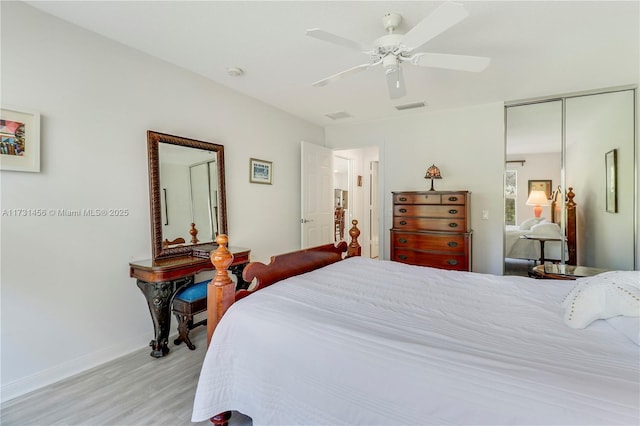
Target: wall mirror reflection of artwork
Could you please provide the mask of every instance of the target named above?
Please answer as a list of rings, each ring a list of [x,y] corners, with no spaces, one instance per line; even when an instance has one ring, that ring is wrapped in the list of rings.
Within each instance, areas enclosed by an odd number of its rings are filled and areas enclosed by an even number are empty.
[[[543,191],[548,199],[552,198],[551,197],[552,189],[552,180],[528,180],[528,195],[530,195],[532,191]]]
[[[617,213],[617,203],[616,172],[617,152],[615,148],[605,154],[606,182],[606,211],[610,213]]]

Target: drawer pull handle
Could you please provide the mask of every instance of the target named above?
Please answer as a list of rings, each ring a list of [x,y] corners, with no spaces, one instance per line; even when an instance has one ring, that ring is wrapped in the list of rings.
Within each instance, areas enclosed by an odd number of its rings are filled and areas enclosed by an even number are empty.
[[[455,259],[451,259],[447,260],[447,263],[452,266],[454,266],[458,264],[458,261]]]
[[[449,227],[454,228],[458,226],[458,224],[456,223],[449,223]]]
[[[447,243],[448,246],[454,248],[452,247],[457,247],[458,245],[458,243],[454,241],[451,241]]]
[[[405,255],[399,255],[398,258],[402,260],[406,260],[407,258],[407,256]]]
[[[453,196],[451,198],[450,196],[448,200],[452,202],[457,201],[458,199],[457,197]]]
[[[399,244],[400,243],[404,244],[407,243],[407,239],[403,238],[400,238],[399,240]]]
[[[403,208],[399,209],[399,212],[404,213],[408,212],[407,211],[407,209]]]
[[[401,224],[399,225],[406,225],[407,223],[407,222],[403,220],[403,221],[398,222]]]
[[[458,213],[458,210],[454,209],[453,209],[449,210],[450,215],[451,214],[455,214]]]
[[[407,201],[407,198],[405,197],[401,197],[400,196],[399,201]]]

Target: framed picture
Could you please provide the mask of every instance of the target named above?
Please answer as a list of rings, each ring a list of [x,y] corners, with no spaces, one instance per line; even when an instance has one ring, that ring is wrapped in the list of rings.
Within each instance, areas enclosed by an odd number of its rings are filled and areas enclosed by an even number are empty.
[[[6,170],[30,172],[40,172],[40,115],[34,112],[9,108],[2,108],[0,111],[0,170]]]
[[[272,167],[272,162],[251,158],[250,161],[250,182],[253,183],[268,184],[272,184],[272,174],[273,176]]]
[[[606,182],[606,212],[613,213],[617,213],[617,172],[616,168],[617,158],[617,150],[613,149],[605,154]]]
[[[552,180],[528,180],[528,195],[530,195],[531,191],[535,190],[544,191],[548,199],[552,198],[551,197]]]

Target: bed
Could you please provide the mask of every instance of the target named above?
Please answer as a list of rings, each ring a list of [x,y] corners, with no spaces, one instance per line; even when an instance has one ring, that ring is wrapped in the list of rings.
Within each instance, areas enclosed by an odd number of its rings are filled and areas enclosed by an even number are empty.
[[[254,425],[384,424],[571,425],[604,424],[638,425],[640,421],[639,347],[632,340],[633,334],[596,317],[610,317],[635,320],[640,310],[640,275],[614,275],[589,277],[572,282],[443,270],[353,256],[353,250],[343,261],[337,252],[348,250],[344,241],[336,247],[332,245],[274,257],[269,265],[253,263],[245,269],[245,280],[256,279],[257,292],[233,291],[226,274],[224,243],[212,257],[217,273],[209,291],[215,313],[210,313],[211,341],[203,364],[194,401],[192,420],[225,424],[233,409],[251,417]],[[607,300],[608,306],[599,306],[596,300]],[[231,292],[236,303],[225,302]]]
[[[505,257],[514,259],[541,260],[541,245],[539,239],[565,239],[564,258],[567,264],[577,265],[576,238],[576,204],[574,200],[575,194],[572,187],[567,192],[565,199],[566,223],[564,236],[560,225],[562,220],[560,197],[562,193],[559,188],[552,194],[551,211],[551,221],[544,218],[531,218],[524,221],[519,225],[505,225]],[[560,241],[551,241],[544,242],[544,256],[545,260],[562,261],[562,247]]]

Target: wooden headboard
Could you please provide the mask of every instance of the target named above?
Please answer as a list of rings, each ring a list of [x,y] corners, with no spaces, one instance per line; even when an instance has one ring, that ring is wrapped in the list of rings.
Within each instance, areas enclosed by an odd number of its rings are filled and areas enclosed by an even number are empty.
[[[256,285],[247,290],[236,290],[227,270],[233,259],[233,255],[227,249],[228,237],[222,234],[217,237],[218,248],[210,253],[210,259],[216,270],[216,274],[208,285],[207,296],[207,345],[218,323],[226,311],[234,302],[274,283],[283,279],[329,265],[342,259],[344,251],[348,257],[361,255],[361,247],[357,240],[361,232],[357,227],[358,220],[352,220],[352,228],[348,231],[351,238],[349,245],[343,240],[335,246],[333,243],[272,257],[268,266],[258,262],[252,262],[243,270],[243,277],[247,282],[256,279]]]
[[[568,259],[567,263],[570,265],[577,265],[577,235],[576,212],[576,204],[574,201],[575,194],[572,187],[569,187],[565,198],[566,220],[566,225],[565,229],[566,233],[566,240],[568,251]],[[562,193],[560,186],[552,193],[551,214],[551,221],[561,226],[562,217],[561,213],[562,203],[560,197]]]

